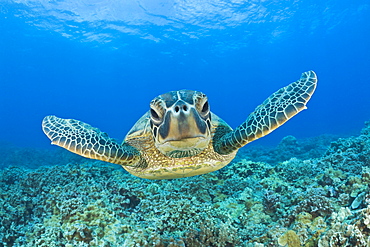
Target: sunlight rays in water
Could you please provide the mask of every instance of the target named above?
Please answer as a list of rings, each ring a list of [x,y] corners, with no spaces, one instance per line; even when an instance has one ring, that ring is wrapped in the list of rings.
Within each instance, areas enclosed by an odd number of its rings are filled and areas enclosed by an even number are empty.
[[[328,1],[312,4],[308,4],[301,1],[259,1],[223,0],[219,1],[207,0],[131,0],[124,1],[114,0],[105,1],[101,0],[86,1],[60,0],[49,1],[42,0],[16,0],[2,6],[12,10],[15,16],[23,18],[30,24],[44,30],[50,30],[70,39],[74,39],[81,42],[116,43],[124,45],[133,37],[151,42],[152,44],[174,42],[182,45],[186,45],[201,41],[210,43],[216,49],[222,48],[228,50],[248,46],[253,42],[269,44],[301,34],[310,35],[323,30],[329,31],[348,19],[364,12],[369,8],[368,4],[359,6],[354,4],[347,6],[344,11],[342,6],[338,6]]]

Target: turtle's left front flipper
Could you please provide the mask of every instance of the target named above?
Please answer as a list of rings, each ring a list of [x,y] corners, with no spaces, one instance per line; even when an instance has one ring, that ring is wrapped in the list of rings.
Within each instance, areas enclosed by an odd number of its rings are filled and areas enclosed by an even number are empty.
[[[126,143],[119,144],[105,133],[100,131],[100,130],[80,121],[72,119],[64,119],[53,116],[48,116],[43,119],[42,128],[44,132],[52,142],[52,144],[62,147],[72,152],[88,158],[95,159],[126,166],[140,166],[141,158],[140,152],[134,147]]]
[[[300,79],[277,91],[268,98],[260,105],[248,116],[247,120],[234,130],[225,135],[218,141],[214,143],[215,151],[221,154],[228,154],[242,147],[248,143],[253,141],[268,134],[283,124],[302,110],[306,109],[306,105],[315,91],[317,83],[317,79],[316,75],[313,71],[309,71],[302,74]]]

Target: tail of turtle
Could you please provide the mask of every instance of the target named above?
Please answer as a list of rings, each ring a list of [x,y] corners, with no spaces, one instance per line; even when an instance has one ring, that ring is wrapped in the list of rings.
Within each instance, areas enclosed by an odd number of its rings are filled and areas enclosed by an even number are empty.
[[[276,129],[301,111],[307,108],[306,105],[315,91],[317,84],[317,76],[313,71],[309,71],[302,74],[299,80],[290,84],[274,93],[253,111],[243,123],[234,130],[230,132],[214,143],[214,147],[215,151],[221,154],[228,154],[240,148],[249,143],[270,133]]]

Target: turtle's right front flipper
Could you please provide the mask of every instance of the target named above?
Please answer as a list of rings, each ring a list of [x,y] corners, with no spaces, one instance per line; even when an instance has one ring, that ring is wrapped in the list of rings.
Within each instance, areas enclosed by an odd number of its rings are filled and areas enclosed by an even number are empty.
[[[121,145],[111,138],[105,133],[100,131],[100,130],[80,121],[72,119],[64,119],[53,116],[48,116],[43,119],[42,128],[44,132],[52,142],[52,144],[62,147],[72,152],[88,158],[100,160],[121,165],[133,166],[137,165],[140,160],[140,153],[136,148],[125,143]]]
[[[315,91],[317,83],[317,79],[316,75],[313,71],[309,71],[302,74],[299,80],[290,84],[274,93],[253,111],[243,123],[234,130],[226,134],[214,143],[215,151],[221,154],[228,154],[242,147],[248,143],[253,141],[268,134],[283,124],[301,111],[306,109],[306,105]]]

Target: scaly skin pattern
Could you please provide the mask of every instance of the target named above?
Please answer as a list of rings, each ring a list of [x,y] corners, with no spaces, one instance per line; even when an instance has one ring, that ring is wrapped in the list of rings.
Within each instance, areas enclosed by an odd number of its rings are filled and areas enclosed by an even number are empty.
[[[44,132],[52,142],[52,144],[62,147],[72,152],[88,158],[100,160],[122,165],[129,165],[136,164],[140,159],[140,152],[133,147],[126,144],[122,145],[118,144],[115,140],[111,138],[105,133],[100,131],[100,130],[80,121],[72,119],[64,119],[53,116],[48,116],[43,119],[42,128]]]
[[[254,110],[242,124],[233,131],[223,136],[219,142],[215,143],[215,151],[221,154],[227,154],[237,150],[247,144],[272,132],[301,111],[306,109],[306,105],[315,91],[317,83],[317,79],[316,75],[313,71],[309,71],[302,74],[300,79],[279,90],[273,94]]]

